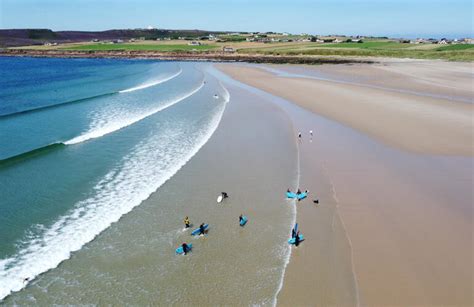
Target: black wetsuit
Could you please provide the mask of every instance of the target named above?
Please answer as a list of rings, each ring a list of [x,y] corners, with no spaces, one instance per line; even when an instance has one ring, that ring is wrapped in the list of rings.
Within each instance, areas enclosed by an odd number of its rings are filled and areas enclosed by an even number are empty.
[[[201,224],[199,228],[200,228],[200,234],[203,235],[204,235],[205,230],[204,225],[205,224]]]
[[[186,256],[188,249],[188,247],[186,243],[184,243],[182,244],[183,252]]]

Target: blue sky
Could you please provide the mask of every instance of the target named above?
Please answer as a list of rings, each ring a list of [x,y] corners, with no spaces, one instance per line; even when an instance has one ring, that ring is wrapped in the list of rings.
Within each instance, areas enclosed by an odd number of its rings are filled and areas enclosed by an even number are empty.
[[[138,0],[134,1],[114,0],[0,0],[0,28],[49,28],[55,30],[103,30],[117,28],[144,28],[150,25],[160,28],[245,31],[270,31],[319,34],[374,35],[397,37],[439,37],[443,36],[450,37],[473,36],[473,6],[470,0],[279,0]]]

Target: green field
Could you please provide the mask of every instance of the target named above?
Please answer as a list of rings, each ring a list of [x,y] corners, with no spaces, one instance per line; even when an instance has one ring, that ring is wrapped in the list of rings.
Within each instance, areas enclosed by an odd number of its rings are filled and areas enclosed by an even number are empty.
[[[297,44],[281,46],[269,44],[267,47],[244,49],[239,50],[240,53],[251,53],[281,55],[301,55],[344,56],[369,57],[387,57],[404,58],[427,59],[441,59],[451,61],[474,61],[474,48],[470,45],[462,44],[439,47],[439,45],[422,45],[406,44],[390,41],[371,41],[362,43],[314,44],[316,43]]]
[[[203,51],[212,50],[218,46],[206,45],[193,46],[181,44],[125,44],[120,43],[118,44],[90,44],[70,47],[62,48],[65,50],[80,50],[103,51],[150,51],[173,52],[187,52],[195,50],[199,51]]]
[[[459,50],[466,50],[474,48],[474,45],[472,44],[456,44],[454,45],[448,45],[441,47],[440,47],[435,50],[442,51]]]

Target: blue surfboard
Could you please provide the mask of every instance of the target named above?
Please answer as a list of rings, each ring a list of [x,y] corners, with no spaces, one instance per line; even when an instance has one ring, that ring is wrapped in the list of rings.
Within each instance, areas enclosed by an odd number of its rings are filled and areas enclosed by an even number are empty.
[[[242,220],[240,222],[240,226],[243,226],[247,223],[248,219],[246,216],[242,216]]]
[[[295,244],[295,240],[296,242],[295,238],[290,238],[288,241],[289,244]],[[301,233],[299,236],[300,242],[304,241],[304,237]]]
[[[286,192],[286,194],[287,198],[291,198],[289,199],[295,198],[297,197],[296,193],[292,192]]]
[[[183,248],[182,246],[178,247],[176,250],[176,254],[182,254],[184,253]],[[188,252],[191,251],[192,247],[192,244],[187,244],[188,248]]]
[[[200,229],[198,226],[198,228],[192,231],[191,234],[191,235],[195,236],[193,235],[196,235],[200,234]],[[209,225],[207,224],[204,225],[204,230],[207,231],[209,227]]]
[[[298,194],[297,197],[298,200],[301,200],[307,197],[308,193],[306,192],[305,192]]]

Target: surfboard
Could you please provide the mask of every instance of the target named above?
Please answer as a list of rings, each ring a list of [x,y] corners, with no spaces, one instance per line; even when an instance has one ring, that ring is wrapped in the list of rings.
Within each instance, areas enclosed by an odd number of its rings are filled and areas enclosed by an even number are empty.
[[[198,235],[200,233],[200,229],[198,226],[198,228],[192,231],[191,234],[191,235],[195,236],[193,235]],[[209,225],[207,224],[204,225],[204,230],[207,231],[209,227]]]
[[[286,192],[287,199],[288,198],[292,199],[290,198],[295,198],[297,197],[296,193],[292,192]]]
[[[289,244],[295,244],[295,240],[296,242],[295,238],[290,238],[288,241]],[[299,236],[300,242],[304,241],[304,237],[301,233]]]
[[[180,246],[176,249],[176,254],[183,254],[184,252],[183,248],[184,247]],[[192,247],[192,244],[187,244],[188,248],[188,252],[191,251]]]
[[[222,194],[218,196],[217,199],[217,203],[221,203],[223,199],[223,198]]]
[[[303,193],[297,195],[297,199],[300,200],[304,199],[306,198],[308,194],[307,192],[303,192]]]
[[[240,222],[240,226],[243,226],[247,223],[248,219],[246,216],[242,216],[242,220]]]

